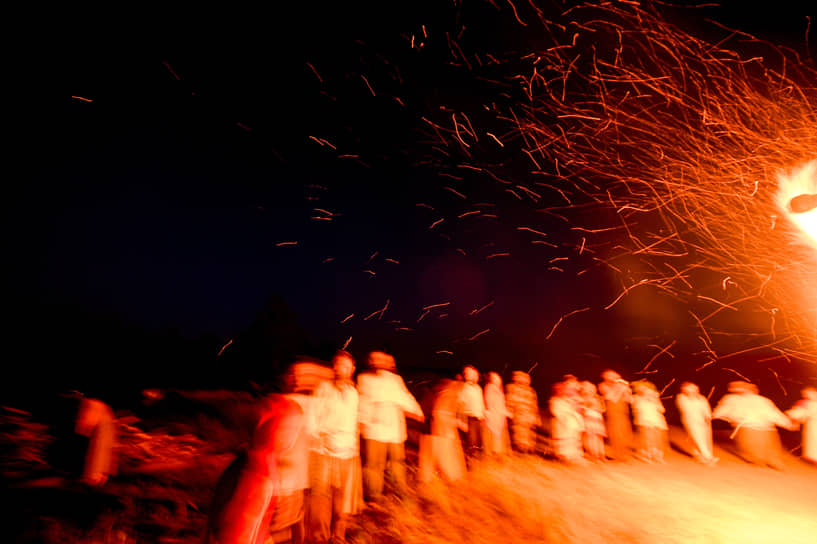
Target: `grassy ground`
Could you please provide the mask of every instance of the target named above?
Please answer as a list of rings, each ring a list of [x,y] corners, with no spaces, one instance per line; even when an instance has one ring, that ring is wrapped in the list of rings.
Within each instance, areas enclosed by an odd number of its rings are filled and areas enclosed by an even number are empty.
[[[701,466],[679,451],[670,452],[666,464],[646,464],[639,461],[569,466],[534,457],[480,463],[465,481],[453,487],[438,481],[403,501],[391,500],[383,511],[364,511],[350,539],[358,544],[379,542],[444,543],[548,542],[561,543],[814,543],[817,539],[817,470],[792,457],[787,458],[787,469],[783,472],[747,465],[721,447],[716,448],[721,461],[714,467]],[[675,429],[673,435],[683,445],[683,435]]]

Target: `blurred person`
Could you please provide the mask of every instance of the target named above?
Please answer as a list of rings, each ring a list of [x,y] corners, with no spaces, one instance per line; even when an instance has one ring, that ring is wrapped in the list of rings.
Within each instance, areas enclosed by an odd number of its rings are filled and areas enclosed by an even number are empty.
[[[654,384],[648,381],[641,381],[633,383],[633,389],[635,393],[632,403],[634,415],[634,422],[638,430],[639,444],[639,455],[644,461],[664,463],[665,451],[667,442],[668,426],[664,414],[666,410],[661,400],[660,395]]]
[[[292,448],[303,424],[303,413],[298,403],[281,395],[271,395],[262,402],[259,420],[253,432],[249,448],[235,459],[222,474],[218,481],[210,508],[205,541],[209,544],[264,544],[269,536],[270,523],[274,513],[281,487],[279,464],[282,453]]]
[[[407,437],[406,416],[424,422],[424,414],[418,402],[407,388],[402,378],[396,373],[394,357],[384,352],[374,351],[369,354],[368,363],[373,372],[360,374],[358,378],[358,390],[360,397],[360,418],[361,430],[364,446],[364,488],[367,501],[378,502],[382,496],[385,472],[387,468],[398,494],[405,497],[407,490],[405,460],[405,442]]]
[[[512,415],[507,408],[500,375],[495,372],[488,372],[488,382],[484,389],[485,404],[484,437],[484,445],[486,453],[490,455],[503,455],[507,453],[506,443],[507,437],[507,418]]]
[[[116,421],[111,407],[101,400],[86,397],[83,393],[73,391],[60,396],[55,417],[54,433],[57,439],[48,452],[50,464],[69,479],[94,488],[102,487],[117,471],[117,461],[116,457],[117,435]]]
[[[632,426],[630,414],[630,407],[632,400],[632,394],[628,382],[622,379],[620,374],[612,370],[607,370],[602,373],[603,381],[598,385],[598,390],[604,402],[605,416],[608,444],[607,457],[616,460],[622,460],[629,457],[632,444]]]
[[[305,511],[309,485],[309,461],[315,438],[314,392],[320,383],[332,379],[333,370],[316,360],[300,359],[289,366],[283,377],[283,396],[298,403],[304,415],[304,423],[297,434],[292,447],[281,453],[278,463],[280,486],[276,506],[269,528],[273,541],[277,543],[287,541],[293,544],[302,544],[305,540]]]
[[[676,397],[676,404],[679,410],[683,426],[693,443],[695,449],[694,454],[695,459],[704,464],[713,464],[719,460],[713,454],[712,429],[711,425],[712,413],[708,399],[700,393],[698,386],[691,382],[685,382],[681,385],[680,392]]]
[[[807,387],[802,390],[802,399],[797,402],[786,414],[794,423],[802,425],[802,458],[811,463],[817,464],[817,388],[811,387]]]
[[[513,371],[512,380],[506,387],[505,398],[508,410],[511,414],[510,427],[513,447],[520,453],[533,453],[536,446],[536,429],[541,423],[541,418],[539,410],[537,392],[530,386],[531,378],[528,373],[521,371]]]
[[[556,383],[553,387],[553,394],[549,401],[550,412],[552,417],[551,434],[555,456],[561,461],[569,463],[576,463],[584,461],[581,441],[584,428],[584,423],[577,400],[573,380],[569,380]]]
[[[479,383],[479,373],[473,365],[465,365],[462,374],[464,382],[460,394],[461,412],[467,423],[467,431],[463,433],[466,458],[473,459],[479,454],[482,444],[482,423],[485,417],[485,408],[483,391]]]
[[[595,461],[602,461],[606,460],[605,454],[604,441],[606,434],[606,430],[604,420],[604,404],[597,392],[596,386],[592,382],[586,381],[580,382],[581,408],[584,424],[583,443],[586,456]]]
[[[793,424],[786,415],[777,408],[771,400],[758,394],[756,385],[743,381],[735,381],[729,383],[728,394],[724,395],[711,414],[713,418],[727,421],[734,426],[734,430],[730,438],[734,438],[739,456],[749,463],[767,466],[781,471],[784,467],[780,438],[776,427],[792,428]]]
[[[355,369],[354,359],[348,352],[341,350],[332,359],[334,379],[320,383],[315,393],[314,404],[314,439],[310,456],[310,490],[306,522],[307,542],[326,543],[330,540],[344,542],[350,516],[357,514],[363,503],[361,465],[359,452],[360,442],[358,429],[359,395],[352,379]]]
[[[448,379],[443,379],[434,390],[431,410],[430,433],[421,437],[418,473],[419,481],[426,483],[431,481],[436,471],[445,481],[454,482],[462,479],[466,471],[465,457],[460,438],[459,431],[467,430],[467,423],[460,418],[458,413],[459,405],[459,396],[464,382]]]

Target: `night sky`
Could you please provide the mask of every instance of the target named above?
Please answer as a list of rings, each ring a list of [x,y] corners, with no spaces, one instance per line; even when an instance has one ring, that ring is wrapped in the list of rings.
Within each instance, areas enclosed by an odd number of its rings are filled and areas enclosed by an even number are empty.
[[[589,310],[549,343],[544,337],[562,314],[615,298],[617,287],[612,275],[600,268],[578,282],[547,271],[542,247],[532,247],[514,226],[544,224],[533,208],[496,200],[483,178],[446,183],[426,160],[431,150],[426,119],[444,119],[446,107],[469,108],[496,92],[464,67],[450,65],[444,32],[459,33],[459,45],[481,54],[522,48],[536,36],[516,23],[509,3],[474,2],[286,3],[245,8],[227,6],[170,12],[103,13],[99,21],[73,14],[70,41],[54,45],[54,54],[65,60],[67,80],[52,87],[71,89],[67,115],[29,122],[16,142],[28,167],[10,186],[4,225],[6,313],[12,324],[5,327],[5,394],[28,394],[41,388],[99,389],[102,384],[197,386],[233,385],[272,375],[263,359],[298,352],[324,357],[345,343],[358,358],[373,348],[390,349],[404,367],[451,369],[471,360],[486,368],[528,368],[537,362],[542,383],[573,367],[593,378],[608,363],[627,365],[627,350],[641,338],[676,332],[673,301],[635,300],[603,315]],[[752,3],[726,2],[726,7],[695,10],[677,21],[692,33],[715,38],[726,34],[706,17],[805,53],[806,9],[776,5],[774,14]],[[453,227],[435,220],[472,208],[477,203],[503,208],[499,220]],[[280,352],[260,339],[264,326],[282,347]],[[468,205],[444,185],[468,193]],[[551,228],[548,240],[558,243],[559,231]],[[412,35],[424,48],[410,48]]]

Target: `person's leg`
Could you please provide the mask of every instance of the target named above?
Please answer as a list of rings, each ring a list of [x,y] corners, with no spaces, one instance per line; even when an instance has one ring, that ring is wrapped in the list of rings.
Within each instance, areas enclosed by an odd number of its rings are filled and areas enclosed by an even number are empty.
[[[306,540],[311,543],[320,544],[328,542],[331,536],[332,500],[331,471],[331,458],[313,453],[310,457],[310,489],[306,496],[305,517]]]
[[[366,457],[365,456],[364,478],[366,499],[370,501],[378,501],[382,495],[384,474],[387,458],[387,444],[378,441],[367,439],[364,440]]]
[[[777,470],[782,470],[785,468],[785,464],[783,460],[783,451],[778,431],[775,428],[767,432],[767,440],[766,457],[768,466],[769,466]]]
[[[406,496],[408,491],[406,474],[405,459],[405,447],[404,443],[394,443],[388,445],[389,470],[392,481],[399,496]]]

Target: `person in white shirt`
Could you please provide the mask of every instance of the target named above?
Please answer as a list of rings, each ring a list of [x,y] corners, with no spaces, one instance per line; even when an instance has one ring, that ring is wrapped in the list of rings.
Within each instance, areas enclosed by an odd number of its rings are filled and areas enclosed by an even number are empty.
[[[794,423],[803,425],[802,434],[802,458],[808,462],[817,464],[817,388],[811,387],[807,387],[802,390],[802,399],[795,404],[795,406],[785,413]]]
[[[479,384],[479,373],[473,365],[465,365],[462,373],[464,381],[460,394],[460,404],[462,414],[467,421],[468,430],[463,434],[466,457],[472,459],[478,455],[482,445],[481,428],[485,415],[485,407],[482,387]]]
[[[680,392],[676,397],[676,404],[679,410],[683,426],[694,445],[694,457],[700,462],[706,464],[713,464],[719,460],[713,454],[712,431],[711,425],[712,413],[708,399],[700,393],[699,388],[695,383],[685,382],[681,386]]]
[[[507,428],[507,418],[512,415],[507,408],[500,374],[491,371],[488,376],[488,384],[484,387],[485,407],[485,438],[484,442],[486,453],[490,455],[504,455],[508,452],[506,445],[508,441]]]
[[[359,452],[360,442],[358,428],[359,397],[352,378],[355,368],[354,360],[348,352],[340,351],[333,357],[334,380],[322,382],[316,390],[313,407],[314,415],[314,436],[310,461],[310,479],[311,489],[307,517],[307,542],[328,543],[330,538],[343,542],[349,517],[359,512],[363,502],[361,466]]]
[[[750,463],[767,466],[781,471],[784,467],[781,442],[776,427],[792,428],[792,423],[786,415],[777,408],[771,400],[758,394],[757,387],[747,382],[737,381],[729,383],[729,393],[723,397],[713,411],[713,419],[727,420],[735,429],[732,436],[735,440],[738,453],[744,460]]]
[[[359,374],[358,379],[358,390],[360,397],[360,414],[361,432],[364,444],[364,482],[367,501],[377,502],[382,496],[387,462],[391,477],[398,494],[405,495],[407,491],[405,463],[406,416],[421,421],[425,418],[421,408],[415,398],[408,390],[403,380],[395,371],[394,357],[384,352],[374,351],[369,354],[369,365],[373,372]]]
[[[635,393],[632,404],[634,415],[634,422],[638,430],[639,442],[639,454],[642,460],[649,462],[658,462],[663,463],[667,442],[668,425],[664,416],[665,410],[655,385],[647,381],[638,381],[633,384],[633,389]]]
[[[553,453],[560,461],[568,463],[580,463],[584,461],[582,446],[582,436],[584,429],[584,421],[580,409],[576,386],[579,382],[573,376],[553,385],[553,394],[549,400],[549,406],[551,417],[551,437],[553,444]]]

